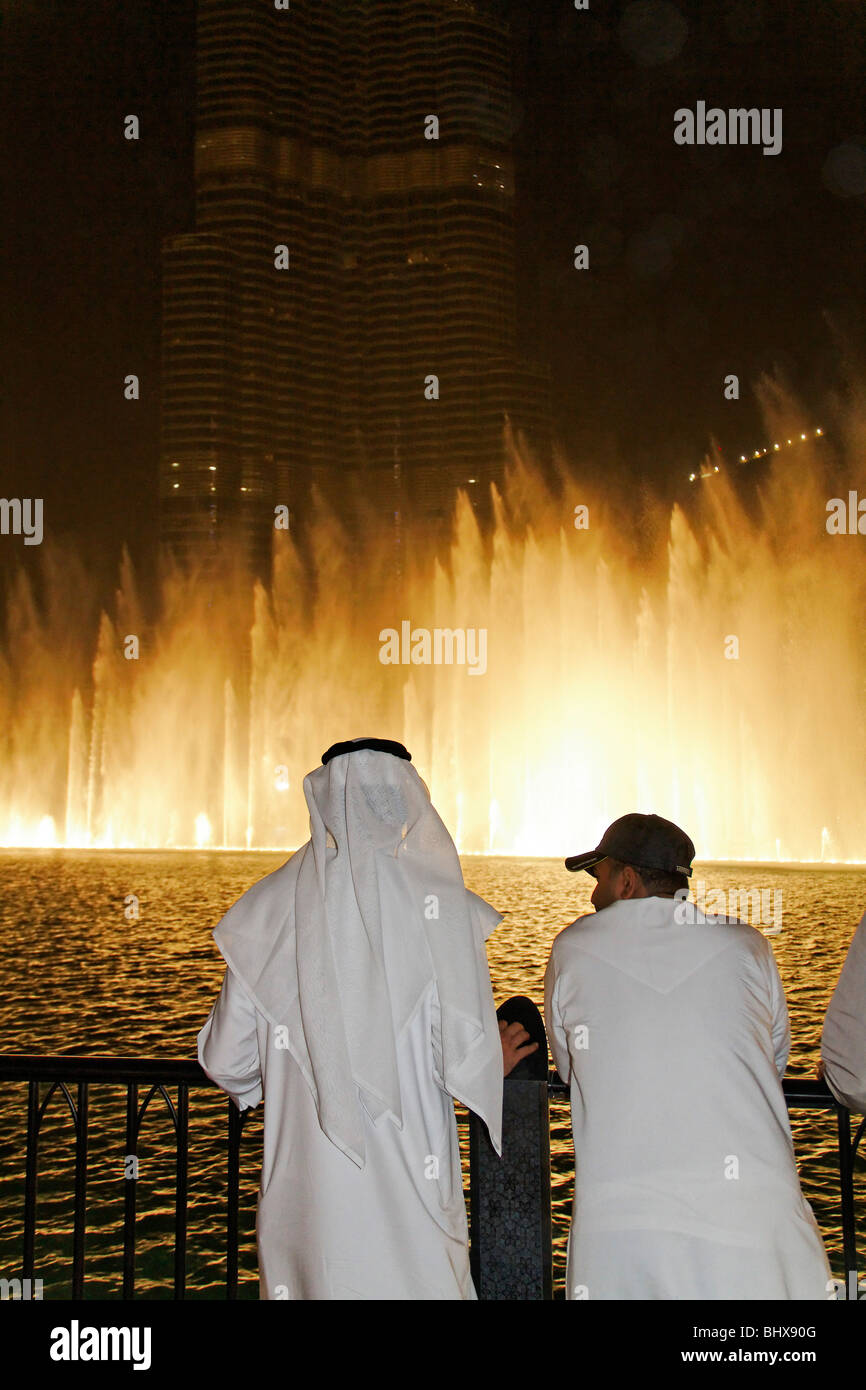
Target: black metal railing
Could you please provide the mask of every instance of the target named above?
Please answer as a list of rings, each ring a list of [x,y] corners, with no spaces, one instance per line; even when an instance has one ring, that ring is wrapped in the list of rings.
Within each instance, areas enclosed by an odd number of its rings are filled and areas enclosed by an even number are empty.
[[[71,1297],[79,1301],[84,1295],[90,1087],[99,1083],[126,1087],[126,1158],[136,1160],[143,1123],[150,1104],[158,1095],[166,1105],[176,1137],[173,1298],[185,1298],[189,1188],[189,1088],[217,1090],[196,1061],[100,1057],[0,1055],[0,1081],[28,1083],[21,1280],[27,1289],[34,1285],[40,1130],[51,1100],[58,1094],[65,1099],[74,1124],[75,1162]],[[495,1158],[482,1124],[470,1115],[470,1194],[472,1269],[481,1298],[551,1298],[552,1290],[549,1096],[567,1096],[568,1089],[553,1072],[550,1081],[507,1080],[503,1158]],[[839,1209],[848,1299],[857,1297],[858,1275],[854,1177],[855,1160],[866,1129],[866,1118],[852,1136],[850,1112],[839,1106],[823,1081],[786,1080],[783,1085],[788,1107],[836,1111],[838,1135]],[[251,1111],[241,1113],[229,1099],[227,1119],[226,1298],[237,1298],[241,1131]],[[125,1175],[123,1226],[123,1299],[135,1297],[137,1175],[134,1162]],[[516,1229],[522,1232],[519,1243],[512,1238]]]
[[[39,1139],[43,1118],[56,1092],[66,1100],[73,1124],[75,1139],[75,1165],[71,1287],[73,1300],[83,1299],[90,1087],[98,1083],[126,1086],[126,1119],[125,1158],[137,1160],[141,1129],[147,1110],[156,1095],[164,1101],[174,1128],[176,1156],[173,1298],[184,1299],[186,1288],[188,1197],[189,1088],[217,1089],[196,1061],[101,1057],[0,1055],[0,1080],[28,1083],[27,1132],[23,1226],[22,1280],[34,1280]],[[239,1155],[243,1117],[232,1102],[228,1102],[228,1162],[226,1298],[236,1298],[238,1267]],[[137,1200],[137,1175],[134,1171],[124,1176],[123,1265],[123,1299],[134,1297]],[[47,1083],[47,1090],[40,1098],[40,1086]],[[176,1087],[175,1100],[167,1089]],[[78,1088],[75,1100],[70,1088]]]

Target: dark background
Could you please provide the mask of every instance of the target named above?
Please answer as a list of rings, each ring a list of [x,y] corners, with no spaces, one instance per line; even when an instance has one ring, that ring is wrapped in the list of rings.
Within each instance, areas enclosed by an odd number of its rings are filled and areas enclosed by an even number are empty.
[[[714,436],[733,459],[765,441],[752,386],[765,371],[782,376],[803,401],[804,421],[819,426],[828,389],[847,390],[843,375],[862,353],[864,338],[864,114],[866,7],[858,0],[682,0],[590,1],[590,11],[576,11],[571,0],[501,5],[513,23],[519,299],[523,346],[551,363],[556,426],[576,469],[593,477],[624,476],[677,495]],[[57,3],[3,0],[7,140],[4,281],[3,461],[0,496],[43,496],[52,534],[69,535],[101,582],[111,583],[123,541],[146,569],[156,540],[160,303],[159,246],[162,236],[193,228],[194,0],[67,0]],[[673,112],[702,100],[713,106],[783,107],[783,152],[765,157],[759,147],[679,147],[673,141]],[[0,563],[32,562],[39,549],[10,536],[0,543]],[[122,378],[137,372],[143,397],[136,403],[123,400]],[[733,371],[740,377],[741,400],[724,401],[723,377]],[[590,246],[590,271],[573,270],[573,245]],[[141,140],[123,140],[123,116],[140,116]]]

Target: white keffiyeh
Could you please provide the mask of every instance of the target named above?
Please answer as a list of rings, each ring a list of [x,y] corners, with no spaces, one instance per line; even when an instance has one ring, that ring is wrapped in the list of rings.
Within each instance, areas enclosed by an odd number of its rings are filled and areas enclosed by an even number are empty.
[[[287,1046],[311,1089],[322,1130],[361,1168],[365,1160],[363,1106],[374,1122],[384,1116],[402,1128],[402,1109],[396,1057],[397,1040],[434,979],[441,1013],[442,1074],[446,1091],[485,1120],[494,1147],[500,1153],[503,1079],[502,1051],[483,941],[502,916],[465,887],[456,848],[415,769],[403,758],[366,748],[337,756],[304,778],[304,790],[310,813],[311,837],[282,867],[253,886],[224,916],[213,933],[220,951],[258,1009],[281,1034],[273,1044]]]

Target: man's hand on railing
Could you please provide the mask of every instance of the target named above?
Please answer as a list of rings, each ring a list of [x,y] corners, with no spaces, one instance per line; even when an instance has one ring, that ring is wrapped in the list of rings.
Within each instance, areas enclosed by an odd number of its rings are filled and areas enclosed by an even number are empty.
[[[526,1043],[530,1035],[520,1022],[507,1023],[503,1020],[499,1020],[499,1026],[503,1055],[504,1076],[508,1076],[521,1059],[538,1050],[538,1042]]]

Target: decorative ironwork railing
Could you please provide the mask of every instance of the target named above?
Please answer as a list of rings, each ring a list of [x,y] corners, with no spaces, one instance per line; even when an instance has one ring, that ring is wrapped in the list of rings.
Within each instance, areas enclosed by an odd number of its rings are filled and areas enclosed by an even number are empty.
[[[91,1086],[102,1084],[126,1086],[126,1159],[137,1157],[142,1126],[151,1103],[158,1095],[167,1107],[175,1135],[175,1186],[173,1298],[184,1299],[186,1291],[189,1184],[189,1089],[217,1089],[196,1061],[104,1057],[0,1055],[0,1081],[28,1083],[21,1285],[26,1291],[38,1286],[34,1266],[36,1236],[40,1130],[49,1105],[58,1094],[65,1101],[74,1124],[75,1156],[71,1287],[73,1300],[84,1298],[88,1175],[89,1106]],[[568,1096],[568,1087],[553,1073],[549,1081],[508,1080],[505,1090],[503,1159],[495,1157],[482,1123],[470,1114],[470,1198],[472,1270],[480,1298],[543,1299],[552,1297],[552,1276],[549,1096]],[[783,1083],[788,1107],[834,1111],[837,1116],[840,1220],[848,1298],[857,1298],[858,1272],[854,1185],[855,1160],[866,1129],[866,1118],[852,1136],[851,1115],[838,1105],[823,1081],[787,1080]],[[240,1158],[242,1129],[250,1111],[242,1115],[229,1099],[227,1109],[226,1299],[237,1298]],[[124,1178],[122,1298],[133,1299],[135,1291],[137,1180],[134,1163]]]

